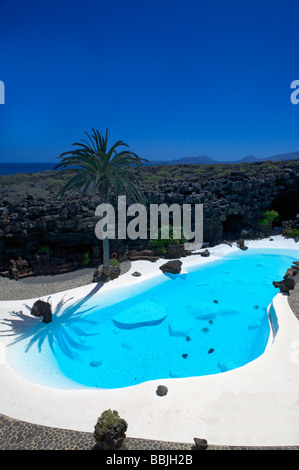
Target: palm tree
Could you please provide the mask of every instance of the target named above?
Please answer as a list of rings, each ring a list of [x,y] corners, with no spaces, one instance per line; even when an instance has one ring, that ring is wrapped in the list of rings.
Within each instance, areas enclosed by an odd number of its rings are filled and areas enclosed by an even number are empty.
[[[56,169],[63,167],[57,174],[65,174],[69,172],[71,176],[67,183],[61,187],[55,199],[67,199],[74,193],[81,192],[80,203],[86,194],[91,192],[93,197],[100,196],[103,203],[109,203],[110,190],[114,190],[116,197],[122,193],[129,196],[133,196],[138,202],[144,203],[145,199],[141,191],[139,183],[132,170],[134,166],[141,166],[146,160],[141,158],[134,153],[127,150],[119,151],[118,147],[130,147],[125,143],[119,140],[108,150],[108,144],[109,132],[107,128],[105,137],[100,135],[99,131],[92,128],[92,134],[85,133],[90,141],[81,139],[81,143],[74,143],[73,146],[79,147],[75,150],[65,152],[60,155],[61,161],[55,168]],[[107,236],[103,239],[103,274],[108,277],[110,272],[109,263],[109,240]]]

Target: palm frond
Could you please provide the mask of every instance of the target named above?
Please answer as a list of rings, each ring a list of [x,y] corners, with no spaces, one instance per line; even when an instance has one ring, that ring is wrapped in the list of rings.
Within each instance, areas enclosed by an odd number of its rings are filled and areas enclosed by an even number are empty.
[[[89,139],[91,143],[91,145],[95,152],[97,149],[97,148],[95,144],[94,143],[94,139],[85,131],[84,131],[87,136]],[[86,142],[83,140],[82,140],[82,141]]]
[[[132,172],[133,167],[140,166],[147,161],[131,151],[125,150],[117,152],[117,149],[122,146],[128,148],[129,146],[121,140],[117,141],[108,151],[109,130],[107,129],[104,137],[99,132],[93,128],[91,135],[85,131],[89,141],[83,140],[72,145],[78,148],[71,151],[65,152],[60,155],[61,161],[55,168],[60,173],[64,173],[68,171],[75,171],[75,175],[61,188],[57,195],[58,199],[68,197],[77,191],[81,192],[80,202],[92,186],[94,197],[98,191],[101,191],[105,198],[108,198],[109,187],[113,187],[114,191],[118,195],[123,191],[134,196],[138,200],[144,200],[140,186]]]

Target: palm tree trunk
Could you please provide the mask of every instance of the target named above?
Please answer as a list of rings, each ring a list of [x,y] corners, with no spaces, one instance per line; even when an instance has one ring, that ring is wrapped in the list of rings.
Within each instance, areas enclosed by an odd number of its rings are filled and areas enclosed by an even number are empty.
[[[110,274],[109,261],[110,257],[109,248],[109,241],[108,237],[105,237],[103,240],[103,273],[105,276],[109,276]]]
[[[108,277],[110,276],[109,260],[110,260],[109,246],[109,242],[108,233],[107,235],[103,240],[103,274]],[[103,190],[104,196],[104,202],[108,204],[108,197],[109,191],[107,182],[105,181],[106,184],[102,185],[104,186],[104,192]],[[107,233],[108,231],[108,226],[107,228]]]

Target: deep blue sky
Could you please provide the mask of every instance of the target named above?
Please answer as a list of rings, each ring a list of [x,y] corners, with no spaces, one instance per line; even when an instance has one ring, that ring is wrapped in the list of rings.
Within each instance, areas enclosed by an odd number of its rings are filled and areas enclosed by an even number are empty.
[[[120,1],[84,0],[0,0],[0,79],[5,83],[6,103],[0,106],[0,162],[52,161],[93,127],[104,133],[107,126],[110,130],[111,143],[120,139],[128,143],[131,150],[148,159],[166,159],[200,155],[229,160],[251,155],[262,157],[299,150],[299,105],[290,104],[291,82],[299,79],[299,0],[127,0]]]

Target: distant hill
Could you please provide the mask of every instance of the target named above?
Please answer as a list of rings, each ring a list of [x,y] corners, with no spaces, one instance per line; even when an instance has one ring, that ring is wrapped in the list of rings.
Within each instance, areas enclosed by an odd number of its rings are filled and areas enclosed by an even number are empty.
[[[267,159],[265,160],[279,161],[294,160],[299,158],[299,151],[295,152],[284,154],[274,156]]]
[[[200,155],[195,157],[184,157],[184,158],[165,161],[161,160],[155,161],[149,161],[146,165],[164,165],[187,164],[219,164],[217,163],[227,164],[242,163],[246,162],[250,163],[254,162],[277,161],[281,161],[294,160],[299,159],[299,151],[291,152],[292,153],[281,154],[261,159],[254,156],[247,156],[239,160],[235,160],[227,161],[216,160],[210,157],[204,155]]]
[[[151,165],[164,165],[173,164],[171,165],[178,164],[211,164],[218,163],[213,159],[207,156],[201,155],[202,156],[192,157],[186,157],[176,160],[162,161],[162,160],[154,161],[150,161],[146,164]]]
[[[241,163],[246,162],[250,163],[260,161],[257,157],[253,156],[247,156],[242,159],[237,161],[237,163]]]

